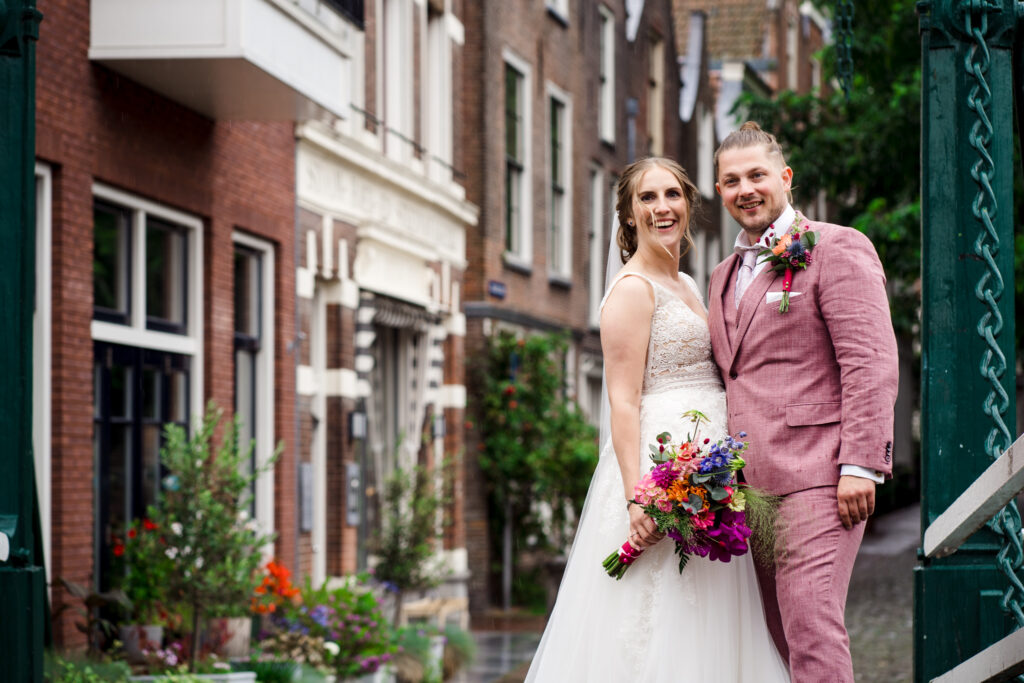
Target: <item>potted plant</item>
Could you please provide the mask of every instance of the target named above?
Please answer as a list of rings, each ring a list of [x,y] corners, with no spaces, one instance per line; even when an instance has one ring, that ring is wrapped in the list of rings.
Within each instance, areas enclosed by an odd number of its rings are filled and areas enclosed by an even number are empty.
[[[214,449],[212,442],[223,413],[211,402],[195,434],[189,439],[180,426],[170,424],[165,427],[165,443],[161,451],[161,463],[166,473],[159,505],[149,507],[147,518],[159,533],[157,546],[166,562],[161,561],[163,591],[169,604],[179,606],[191,619],[191,636],[187,661],[189,670],[194,672],[202,625],[209,615],[233,606],[247,607],[255,585],[263,547],[272,540],[247,513],[251,500],[251,485],[260,474],[271,467],[277,456],[254,471],[246,471],[252,446],[241,448],[239,444],[239,426],[236,419],[227,425],[220,446]]]
[[[125,533],[124,541],[117,540],[113,548],[114,555],[124,562],[124,575],[122,581],[122,589],[131,604],[129,622],[120,625],[120,636],[126,656],[130,661],[141,662],[143,658],[142,650],[157,648],[162,644],[163,628],[167,619],[166,604],[167,575],[172,569],[170,560],[165,553],[166,541],[158,524],[148,517],[131,523]]]
[[[268,610],[271,633],[261,644],[262,651],[291,659],[333,675],[339,680],[348,680],[378,673],[392,660],[395,652],[390,625],[384,617],[375,594],[363,575],[354,575],[330,585],[325,583],[316,589],[307,581],[301,592],[301,599],[275,600],[273,609]]]

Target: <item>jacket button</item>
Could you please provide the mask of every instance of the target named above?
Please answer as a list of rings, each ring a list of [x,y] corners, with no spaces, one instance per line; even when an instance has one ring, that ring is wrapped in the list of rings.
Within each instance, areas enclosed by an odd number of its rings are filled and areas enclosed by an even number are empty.
[[[735,371],[731,371],[729,374],[730,379],[734,380],[737,379],[738,375]]]

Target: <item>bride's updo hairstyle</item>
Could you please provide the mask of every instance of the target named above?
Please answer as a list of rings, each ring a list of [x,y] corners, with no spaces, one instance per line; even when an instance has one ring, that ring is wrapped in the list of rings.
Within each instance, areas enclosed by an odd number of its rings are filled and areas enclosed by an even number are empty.
[[[622,263],[627,261],[636,253],[638,246],[637,226],[641,221],[635,215],[636,211],[641,208],[638,195],[639,183],[645,173],[653,168],[660,167],[670,172],[680,184],[686,201],[688,214],[683,239],[686,245],[681,253],[686,253],[693,245],[691,229],[696,208],[699,202],[699,191],[680,164],[673,160],[662,157],[650,157],[635,161],[625,168],[620,178],[617,189],[617,199],[615,208],[619,223],[617,243],[622,253]]]

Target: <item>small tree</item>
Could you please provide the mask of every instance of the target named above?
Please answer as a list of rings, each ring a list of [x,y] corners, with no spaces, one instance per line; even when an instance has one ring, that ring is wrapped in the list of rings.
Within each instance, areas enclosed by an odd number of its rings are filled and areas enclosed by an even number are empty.
[[[189,662],[190,670],[194,670],[201,623],[210,610],[232,605],[247,606],[257,582],[257,574],[261,561],[260,549],[272,540],[272,536],[260,531],[255,521],[248,518],[252,484],[259,475],[271,467],[277,456],[252,472],[245,471],[253,446],[239,447],[239,421],[233,420],[227,428],[220,446],[215,452],[211,443],[223,413],[211,402],[195,435],[189,439],[180,426],[169,424],[165,427],[165,444],[161,450],[161,462],[166,471],[160,505],[149,507],[148,518],[161,532],[161,545],[170,570],[165,573],[167,599],[190,609],[192,621],[192,635]]]
[[[507,609],[511,604],[511,587],[515,561],[513,548],[516,538],[523,538],[526,531],[543,527],[537,513],[544,509],[551,513],[550,529],[560,529],[573,522],[582,505],[597,458],[597,430],[585,421],[571,398],[564,393],[564,360],[568,342],[564,335],[545,334],[519,339],[507,332],[491,338],[485,355],[478,367],[478,382],[484,389],[477,409],[483,441],[479,465],[486,479],[494,514],[502,526],[501,542],[503,601]],[[551,540],[561,549],[568,540],[556,532]]]
[[[438,513],[444,503],[433,482],[431,470],[418,466],[409,469],[397,468],[385,482],[382,500],[382,524],[374,539],[373,548],[378,561],[374,569],[374,577],[389,586],[395,593],[393,624],[397,627],[404,595],[410,591],[424,590],[437,585],[441,579],[439,567],[432,561],[441,530]]]

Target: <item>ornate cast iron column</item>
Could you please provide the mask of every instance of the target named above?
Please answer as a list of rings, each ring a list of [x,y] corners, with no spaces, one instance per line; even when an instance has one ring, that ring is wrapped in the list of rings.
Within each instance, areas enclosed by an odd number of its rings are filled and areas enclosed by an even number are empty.
[[[1015,414],[1013,148],[1013,49],[1018,0],[924,0],[917,2],[922,40],[922,267],[923,289],[922,371],[922,528],[926,528],[1015,440]],[[915,679],[923,682],[942,674],[1024,623],[1020,607],[1024,594],[1016,572],[1020,567],[1020,517],[1011,505],[964,544],[954,556],[924,561],[915,570]]]

